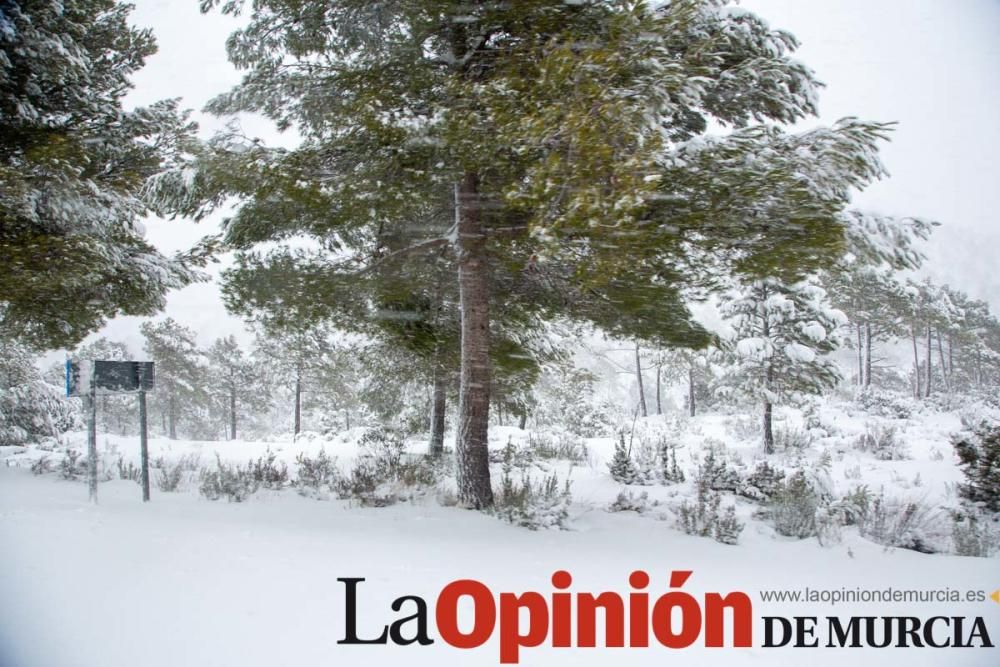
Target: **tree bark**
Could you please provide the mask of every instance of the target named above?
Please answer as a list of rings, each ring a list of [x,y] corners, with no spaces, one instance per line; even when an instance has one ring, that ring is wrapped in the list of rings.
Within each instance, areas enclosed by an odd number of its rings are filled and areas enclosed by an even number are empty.
[[[172,394],[169,399],[168,414],[168,438],[176,440],[177,438],[177,414],[176,397]]]
[[[692,366],[689,366],[688,381],[688,394],[689,414],[692,418],[696,416],[695,376],[693,364]]]
[[[930,397],[932,386],[932,375],[933,371],[932,362],[932,330],[930,326],[927,326],[926,333],[927,348],[926,355],[926,368],[925,397]]]
[[[488,451],[488,429],[491,385],[490,338],[490,289],[485,242],[485,231],[482,224],[478,174],[469,172],[464,175],[455,192],[457,238],[456,242],[461,320],[461,366],[459,400],[459,419],[456,448],[458,499],[463,505],[477,509],[492,507],[494,501],[490,478]]]
[[[864,371],[863,348],[863,343],[862,326],[860,322],[856,325],[857,347],[858,373],[858,378],[857,383],[859,387],[864,387]]]
[[[230,440],[236,440],[237,436],[236,396],[236,389],[235,385],[231,385],[230,388],[229,404],[230,418]]]
[[[911,327],[911,337],[913,353],[914,373],[914,397],[918,399],[922,397],[921,384],[921,378],[916,331],[915,327]]]
[[[870,322],[865,322],[865,364],[864,385],[865,389],[870,387],[872,382],[872,339],[871,326]]]
[[[445,412],[446,406],[446,394],[447,384],[444,369],[436,363],[433,372],[432,401],[429,453],[433,456],[442,456],[444,449]]]
[[[295,382],[294,415],[294,435],[298,435],[301,430],[301,397],[302,391],[301,374],[297,370]]]
[[[947,367],[940,330],[937,333],[937,343],[941,373],[945,387],[947,393],[951,391],[950,380],[948,376]]]
[[[768,401],[764,401],[763,424],[764,448],[765,454],[770,454],[774,453],[774,440],[772,418],[772,404]]]
[[[637,342],[635,350],[635,356],[636,372],[639,396],[639,404],[642,417],[646,417],[648,416],[645,398],[640,359],[640,348]]]
[[[661,366],[657,364],[656,371],[656,407],[657,415],[662,415],[661,390]]]

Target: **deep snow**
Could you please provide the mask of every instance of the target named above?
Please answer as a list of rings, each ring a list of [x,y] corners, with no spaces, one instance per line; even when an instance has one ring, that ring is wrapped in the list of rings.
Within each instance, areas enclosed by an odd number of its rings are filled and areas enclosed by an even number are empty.
[[[153,492],[153,502],[143,505],[137,485],[126,480],[101,483],[99,506],[88,505],[85,484],[34,476],[22,465],[38,452],[0,448],[0,530],[0,595],[4,612],[0,630],[0,663],[5,667],[235,665],[499,665],[497,634],[483,647],[465,652],[438,642],[428,647],[344,646],[336,643],[343,635],[344,609],[342,577],[363,577],[358,627],[362,634],[374,634],[397,617],[388,607],[395,597],[413,594],[432,602],[447,582],[464,577],[483,581],[495,592],[553,591],[548,579],[556,569],[570,570],[574,578],[573,591],[629,593],[628,573],[641,568],[652,574],[651,593],[666,592],[671,569],[695,571],[685,590],[700,599],[705,592],[746,591],[754,602],[754,615],[940,615],[984,616],[994,641],[1000,640],[1000,605],[993,603],[861,604],[763,603],[757,591],[774,588],[971,589],[992,592],[1000,584],[998,560],[923,554],[876,545],[845,529],[842,543],[824,548],[814,539],[798,541],[778,536],[763,522],[750,519],[750,503],[740,503],[739,512],[748,523],[737,547],[689,536],[653,516],[606,512],[605,507],[621,488],[606,473],[611,440],[591,440],[591,462],[572,471],[574,501],[569,530],[527,531],[483,514],[440,505],[431,495],[387,508],[361,508],[342,501],[316,501],[289,491],[261,491],[246,503],[209,502],[191,489],[177,493]],[[704,649],[699,643],[688,649],[522,649],[522,665],[600,665],[612,660],[627,665],[697,664],[880,665],[998,665],[1000,649]],[[848,449],[835,457],[830,477],[842,491],[853,482],[844,471],[857,465],[866,483],[892,485],[900,493],[919,471],[924,481],[911,491],[932,502],[948,502],[950,484],[960,478],[950,454],[937,458],[946,433],[958,427],[956,416],[943,413],[908,421],[909,460],[880,462]],[[236,462],[256,457],[269,447],[290,463],[298,451],[326,451],[347,460],[354,454],[354,434],[330,441],[314,438],[268,443],[196,443],[151,439],[152,457],[200,451],[205,464],[215,451]],[[724,437],[739,456],[751,461],[756,448],[726,435],[726,418],[707,415],[686,426],[685,449],[707,436]],[[101,435],[99,442],[131,458],[137,449],[134,439]],[[842,410],[827,414],[849,433],[865,421]],[[679,488],[654,486],[634,489],[669,502]],[[514,429],[493,429],[495,445],[526,436]],[[763,633],[758,621],[753,642],[759,646]]]

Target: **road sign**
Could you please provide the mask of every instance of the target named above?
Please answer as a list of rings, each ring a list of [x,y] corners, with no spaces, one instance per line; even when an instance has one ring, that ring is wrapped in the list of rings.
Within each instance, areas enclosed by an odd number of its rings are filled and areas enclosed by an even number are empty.
[[[154,362],[126,361],[84,360],[76,361],[66,360],[66,396],[81,396],[92,393],[97,395],[146,392],[153,390],[155,385]]]

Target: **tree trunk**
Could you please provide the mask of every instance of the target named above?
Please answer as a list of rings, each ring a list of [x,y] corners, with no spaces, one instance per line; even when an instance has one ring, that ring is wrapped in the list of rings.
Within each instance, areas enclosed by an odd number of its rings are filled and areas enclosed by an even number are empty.
[[[772,418],[772,404],[768,401],[764,401],[763,424],[764,448],[765,454],[770,454],[774,453],[774,440]]]
[[[872,341],[871,326],[870,322],[865,322],[865,362],[864,385],[865,389],[871,387],[872,377]]]
[[[694,366],[689,366],[688,381],[688,393],[689,415],[692,417],[696,416],[695,378]]]
[[[229,404],[230,412],[230,440],[237,440],[237,427],[236,404],[236,389],[235,385],[231,385],[230,388]]]
[[[864,368],[863,345],[863,341],[862,326],[860,322],[856,325],[857,345],[858,371],[858,378],[857,382],[859,388],[864,386]]]
[[[648,416],[645,398],[643,381],[640,360],[640,348],[637,342],[635,350],[636,373],[638,386],[640,411],[643,418]]]
[[[429,448],[430,455],[439,456],[443,454],[444,448],[445,415],[446,403],[446,373],[440,364],[435,364],[433,372],[431,423],[431,429]]]
[[[176,396],[171,395],[169,400],[168,415],[168,438],[176,440],[177,438],[177,415]]]
[[[942,338],[939,330],[937,333],[937,343],[941,373],[946,391],[947,392],[951,392],[950,381],[947,371],[947,366],[944,352]]]
[[[456,245],[461,315],[461,366],[459,400],[459,418],[456,447],[458,499],[464,505],[478,510],[494,505],[490,477],[488,451],[488,429],[491,381],[490,342],[490,290],[485,242],[485,232],[482,225],[478,174],[467,173],[456,187],[455,198],[457,237]]]
[[[656,407],[657,415],[662,415],[661,390],[661,366],[657,364],[656,371]]]
[[[922,397],[921,384],[921,378],[916,331],[915,327],[911,327],[911,336],[913,355],[914,391],[914,397],[918,399]]]
[[[930,326],[927,326],[926,333],[927,346],[926,357],[926,368],[925,397],[930,397],[932,385],[932,375],[933,371],[932,362],[932,330]]]
[[[519,419],[519,429],[523,431],[526,427],[527,416],[527,410],[522,408]]]
[[[295,383],[294,416],[294,435],[298,435],[301,430],[301,397],[302,391],[301,374],[297,370]]]

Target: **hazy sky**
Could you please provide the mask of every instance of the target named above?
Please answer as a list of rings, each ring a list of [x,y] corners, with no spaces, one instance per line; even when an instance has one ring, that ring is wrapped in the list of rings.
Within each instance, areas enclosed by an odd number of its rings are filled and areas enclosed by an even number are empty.
[[[796,56],[816,71],[826,86],[820,93],[820,119],[807,121],[804,126],[828,123],[845,116],[900,123],[882,154],[892,177],[869,188],[856,199],[859,207],[894,215],[914,215],[942,222],[927,250],[930,259],[924,273],[991,302],[994,312],[1000,312],[1000,273],[997,269],[1000,231],[996,216],[1000,208],[1000,126],[997,122],[1000,92],[1000,0],[744,0],[740,4],[768,20],[773,27],[789,30],[803,43]],[[200,15],[197,0],[135,0],[134,23],[154,30],[160,49],[137,76],[130,103],[143,104],[167,97],[179,97],[196,112],[214,95],[231,87],[240,76],[226,61],[224,42],[236,23],[218,14]],[[199,284],[169,295],[167,314],[196,330],[203,345],[219,336],[243,331],[239,322],[225,315],[215,284]],[[167,253],[185,248],[217,226],[217,222],[147,221],[149,239]],[[101,333],[129,343],[137,353],[142,349],[136,318],[119,318]],[[271,143],[282,141],[264,123],[244,122],[246,131]],[[220,120],[196,113],[206,137],[223,124]]]

